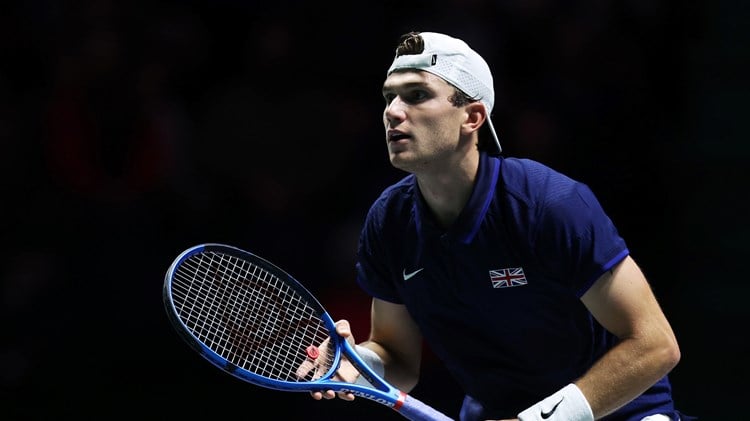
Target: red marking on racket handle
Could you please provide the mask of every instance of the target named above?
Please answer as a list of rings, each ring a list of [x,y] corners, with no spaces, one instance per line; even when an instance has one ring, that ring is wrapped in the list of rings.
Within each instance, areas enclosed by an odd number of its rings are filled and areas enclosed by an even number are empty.
[[[407,395],[404,391],[399,391],[399,396],[394,406],[394,409],[398,411],[403,405],[407,396]]]
[[[319,355],[319,351],[317,347],[313,345],[311,345],[306,348],[306,353],[308,357],[312,360],[318,359]]]

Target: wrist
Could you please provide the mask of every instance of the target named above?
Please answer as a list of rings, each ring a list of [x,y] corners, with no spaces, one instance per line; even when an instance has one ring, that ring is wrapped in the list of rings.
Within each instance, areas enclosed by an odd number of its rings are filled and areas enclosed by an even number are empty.
[[[581,391],[575,384],[571,383],[548,397],[535,404],[518,414],[519,421],[537,421],[541,420],[552,421],[593,421],[594,417],[590,405]]]
[[[359,345],[354,346],[356,352],[361,358],[376,374],[382,378],[384,375],[384,365],[382,360],[378,354],[374,351],[366,347]],[[355,383],[359,384],[370,385],[364,377],[365,376],[360,375]]]

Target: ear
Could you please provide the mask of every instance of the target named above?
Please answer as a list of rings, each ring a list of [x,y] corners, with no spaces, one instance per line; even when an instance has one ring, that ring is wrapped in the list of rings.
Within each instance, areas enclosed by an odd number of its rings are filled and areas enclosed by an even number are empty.
[[[485,106],[481,102],[477,101],[466,105],[466,109],[467,117],[461,127],[461,133],[467,135],[478,131],[484,122],[487,115]]]

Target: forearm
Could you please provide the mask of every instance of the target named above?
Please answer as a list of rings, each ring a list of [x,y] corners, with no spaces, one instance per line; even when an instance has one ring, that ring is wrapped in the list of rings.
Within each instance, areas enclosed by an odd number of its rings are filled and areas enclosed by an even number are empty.
[[[360,344],[373,350],[380,356],[383,362],[385,373],[385,379],[396,388],[408,393],[415,387],[418,382],[422,351],[422,337],[418,328],[404,305],[392,303],[374,298],[372,302],[371,313],[371,328],[368,340]]]
[[[545,398],[518,414],[519,421],[534,421],[543,419],[560,420],[592,421],[612,413],[641,394],[671,370],[679,359],[679,351],[675,344],[670,345],[668,340],[651,342],[633,339],[625,339],[607,353],[590,368],[585,375]]]
[[[595,418],[599,418],[615,411],[641,394],[676,366],[680,358],[680,351],[674,334],[649,285],[640,269],[631,258],[627,257],[611,271],[603,274],[582,297],[582,301],[600,324],[619,339],[618,343],[592,365],[585,375],[575,381],[589,403]]]
[[[667,340],[651,343],[634,339],[624,339],[600,359],[587,371],[585,375],[574,381],[586,398],[596,419],[600,418],[615,411],[641,394],[665,375],[676,365],[680,358],[679,349],[675,343]]]
[[[395,353],[390,351],[385,347],[378,343],[373,341],[367,341],[357,345],[365,347],[375,352],[381,359],[383,366],[385,380],[400,390],[408,393],[415,387],[418,381],[419,373],[419,361],[416,362],[416,368],[414,360],[409,362],[404,358],[400,357]]]

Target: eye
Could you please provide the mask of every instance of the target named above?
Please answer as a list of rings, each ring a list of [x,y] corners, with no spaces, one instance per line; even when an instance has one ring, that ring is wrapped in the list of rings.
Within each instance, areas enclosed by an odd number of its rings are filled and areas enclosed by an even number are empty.
[[[421,102],[430,98],[429,92],[425,90],[419,89],[416,89],[406,92],[402,97],[403,100],[408,103],[417,103]]]
[[[422,89],[412,89],[399,93],[401,94],[389,93],[384,93],[383,96],[387,105],[391,103],[396,97],[400,97],[402,101],[408,104],[416,104],[432,98],[430,91]]]

